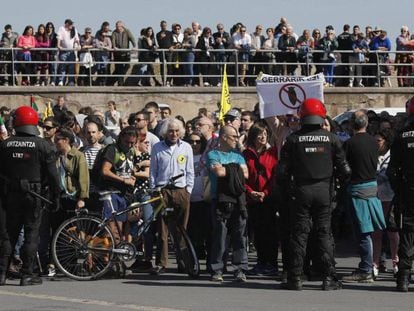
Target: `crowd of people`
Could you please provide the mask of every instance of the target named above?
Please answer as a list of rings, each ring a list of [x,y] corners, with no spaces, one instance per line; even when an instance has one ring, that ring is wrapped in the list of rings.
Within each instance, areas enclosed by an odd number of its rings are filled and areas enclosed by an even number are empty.
[[[158,33],[151,27],[141,28],[139,36],[135,36],[121,21],[117,21],[112,32],[109,22],[105,21],[93,37],[91,27],[86,27],[83,34],[79,33],[71,19],[66,19],[63,25],[56,31],[53,23],[39,24],[36,31],[28,24],[21,35],[13,31],[10,24],[5,25],[1,40],[1,85],[17,85],[16,74],[21,74],[20,85],[72,85],[86,86],[90,85],[167,86],[219,86],[223,63],[229,62],[230,82],[238,86],[255,85],[255,77],[261,72],[274,75],[309,75],[315,73],[324,73],[326,86],[384,86],[394,67],[399,87],[413,86],[412,70],[414,41],[407,26],[402,26],[400,35],[396,38],[394,50],[386,30],[376,27],[366,26],[364,30],[358,25],[344,25],[341,33],[328,24],[324,32],[319,29],[305,29],[298,35],[283,16],[277,26],[264,28],[259,24],[250,32],[242,22],[236,24],[227,32],[223,23],[218,23],[214,32],[210,27],[203,27],[196,21],[189,27],[183,27],[178,23],[173,23],[170,29],[166,21],[161,21]],[[131,63],[131,51],[138,49],[138,64]],[[11,48],[19,48],[16,52]]]
[[[413,257],[413,194],[414,98],[406,102],[407,114],[393,117],[385,113],[377,116],[373,111],[357,110],[349,121],[338,125],[327,115],[324,104],[316,99],[307,99],[302,103],[299,114],[260,119],[257,104],[251,111],[233,108],[226,113],[223,120],[217,120],[218,113],[200,108],[197,116],[186,122],[180,115],[174,116],[171,106],[148,102],[141,110],[125,115],[118,110],[115,101],[109,101],[107,111],[83,107],[75,113],[66,108],[65,97],[59,96],[53,108],[53,115],[40,120],[36,111],[26,105],[11,111],[6,106],[0,109],[4,123],[0,148],[1,167],[0,246],[0,285],[4,285],[8,276],[20,265],[20,286],[42,284],[41,275],[55,276],[56,271],[50,252],[50,242],[56,228],[70,216],[69,211],[86,208],[104,217],[111,217],[111,206],[99,200],[99,190],[119,190],[111,195],[115,211],[124,210],[130,201],[147,201],[149,188],[165,185],[164,194],[169,207],[173,208],[176,222],[187,229],[199,258],[206,259],[206,268],[213,282],[223,282],[229,258],[234,268],[234,279],[245,283],[249,275],[281,276],[283,289],[301,290],[303,276],[323,278],[323,290],[341,289],[342,284],[335,272],[334,236],[349,236],[348,226],[353,227],[357,236],[361,261],[355,272],[342,278],[342,282],[358,282],[371,283],[385,269],[382,242],[386,232],[389,241],[392,266],[399,291],[407,291]],[[168,243],[169,221],[161,217],[153,222],[151,204],[145,204],[139,212],[121,216],[110,222],[116,241],[127,239],[145,252],[143,258],[137,258],[131,269],[144,270],[156,275],[165,274],[168,264]],[[151,224],[140,242],[136,238],[136,226],[139,221]],[[257,264],[249,270],[248,253],[249,246],[257,251]],[[45,209],[38,195],[51,199],[53,208]],[[122,229],[123,236],[117,236],[116,226]],[[39,265],[35,268],[36,251],[39,257]],[[278,262],[281,248],[281,271]],[[179,177],[171,184],[171,176]]]

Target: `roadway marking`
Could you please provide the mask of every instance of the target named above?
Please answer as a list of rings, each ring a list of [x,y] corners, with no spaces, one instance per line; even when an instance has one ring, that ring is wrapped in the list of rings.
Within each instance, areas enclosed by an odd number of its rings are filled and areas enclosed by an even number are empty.
[[[131,304],[113,303],[115,302],[93,300],[89,299],[82,299],[72,298],[61,296],[56,296],[39,294],[27,293],[21,292],[23,293],[14,292],[10,291],[0,290],[0,295],[22,297],[43,300],[60,301],[62,302],[75,303],[87,305],[96,305],[100,306],[121,308],[130,310],[151,311],[183,311],[185,310],[167,308],[146,306],[142,306]]]

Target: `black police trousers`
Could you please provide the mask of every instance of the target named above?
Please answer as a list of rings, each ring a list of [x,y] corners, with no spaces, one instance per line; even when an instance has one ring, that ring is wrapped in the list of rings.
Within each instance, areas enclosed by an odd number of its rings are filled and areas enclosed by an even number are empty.
[[[7,252],[6,246],[6,242],[4,241],[8,240],[8,237],[6,225],[6,211],[4,207],[3,201],[3,197],[0,201],[0,273],[5,273],[7,270],[8,261],[8,257],[4,256],[3,254]]]
[[[399,234],[400,234],[399,251],[398,250],[399,262],[399,271],[410,270],[414,259],[414,185],[405,185],[402,190],[403,214],[403,222],[402,229]]]
[[[19,234],[23,226],[24,229],[24,242],[21,251],[21,258],[23,262],[21,273],[22,277],[27,276],[31,276],[33,271],[33,265],[36,255],[39,238],[39,230],[41,219],[41,204],[39,199],[35,199],[34,197],[27,193],[12,191],[7,194],[3,203],[4,207],[3,212],[6,211],[5,223],[7,232],[3,234],[4,229],[1,229],[2,237],[0,253],[0,272],[7,271],[9,261],[14,247],[18,239]],[[4,225],[1,219],[2,226]]]
[[[290,222],[291,228],[288,250],[289,261],[288,266],[288,279],[297,279],[302,275],[308,237],[311,227],[311,219],[316,237],[316,251],[322,265],[322,272],[323,276],[330,276],[335,274],[333,248],[332,241],[330,237],[331,229],[331,199],[330,182],[329,180],[296,186],[294,193],[296,199],[292,207]]]

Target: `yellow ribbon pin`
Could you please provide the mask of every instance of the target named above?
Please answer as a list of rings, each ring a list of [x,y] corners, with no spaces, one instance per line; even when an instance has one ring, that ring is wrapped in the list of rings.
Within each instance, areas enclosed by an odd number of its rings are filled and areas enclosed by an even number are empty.
[[[186,157],[183,155],[179,155],[177,158],[178,163],[180,164],[184,164],[186,161]]]

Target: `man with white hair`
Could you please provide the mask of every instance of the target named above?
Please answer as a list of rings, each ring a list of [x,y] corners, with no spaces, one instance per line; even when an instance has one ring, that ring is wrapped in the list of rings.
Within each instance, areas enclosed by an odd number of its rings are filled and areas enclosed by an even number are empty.
[[[160,248],[157,254],[156,265],[151,274],[158,275],[166,271],[168,260],[168,243],[169,229],[175,235],[174,240],[177,246],[177,250],[180,250],[180,245],[184,242],[180,233],[175,229],[178,225],[186,228],[189,216],[190,198],[194,183],[194,175],[193,152],[191,146],[186,142],[182,140],[185,134],[185,130],[181,121],[174,118],[169,118],[164,121],[160,130],[160,136],[164,139],[155,144],[151,150],[150,173],[150,183],[151,187],[167,186],[164,189],[164,196],[167,206],[174,209],[173,216],[166,222],[164,218],[158,218],[158,233],[161,241],[156,245]],[[182,175],[171,184],[170,183],[171,177]],[[176,259],[179,263],[179,258]]]
[[[412,72],[412,66],[404,65],[412,63],[412,59],[410,58],[410,54],[406,53],[398,53],[396,56],[396,61],[394,62],[401,64],[396,66],[397,68],[397,74],[398,78],[397,79],[399,87],[407,87],[413,85],[408,77],[410,77]],[[401,34],[397,37],[396,42],[396,51],[410,51],[412,48],[406,44],[410,40],[410,35],[408,26],[403,25],[401,28]]]

